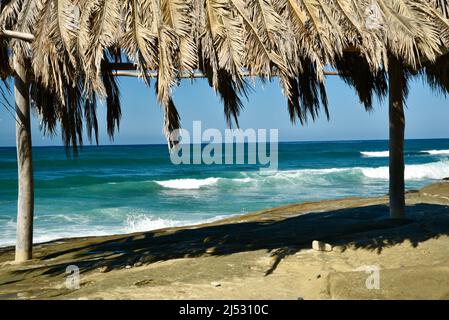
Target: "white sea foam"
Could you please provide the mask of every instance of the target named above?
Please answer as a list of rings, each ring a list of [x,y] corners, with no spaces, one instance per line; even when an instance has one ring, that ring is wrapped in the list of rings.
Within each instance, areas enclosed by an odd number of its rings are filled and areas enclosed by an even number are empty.
[[[80,237],[99,236],[104,236],[123,233],[126,233],[126,231],[122,229],[89,225],[83,228],[79,226],[63,229],[65,228],[52,227],[54,228],[34,228],[33,243],[37,244],[55,240],[57,239],[72,238]],[[15,234],[15,227],[2,231],[2,237],[0,240],[0,247],[14,245],[16,241]]]
[[[165,219],[144,214],[140,214],[138,215],[128,215],[125,222],[125,232],[133,232],[146,231],[160,229],[170,227],[179,226],[183,224],[181,221],[173,220],[169,219]]]
[[[188,226],[211,222],[222,219],[231,215],[218,215],[209,219],[197,220],[180,220],[166,219],[147,214],[128,214],[122,226],[118,225],[114,226],[98,226],[100,225],[73,226],[65,229],[56,227],[48,228],[35,228],[35,233],[32,241],[37,244],[59,239],[79,237],[98,236],[104,236],[118,234],[123,234],[137,232],[142,232],[172,227]],[[0,239],[0,247],[14,245],[15,243],[15,224],[4,228],[0,229],[2,236]]]
[[[389,151],[361,151],[360,154],[364,157],[389,157]],[[435,155],[449,155],[449,150],[422,150],[424,151],[420,151],[420,153],[424,154]]]
[[[421,152],[426,153],[432,155],[449,155],[449,150],[426,150]]]
[[[436,179],[441,179],[449,177],[449,161],[445,160],[446,161],[441,161],[423,164],[405,165],[405,179],[408,180]],[[386,167],[368,168],[360,168],[364,176],[375,179],[382,179],[387,180],[389,177],[389,168],[385,166]]]
[[[363,167],[341,168],[313,169],[304,169],[296,170],[280,171],[270,176],[264,178],[267,180],[280,179],[292,181],[296,179],[303,179],[309,177],[313,179],[320,177],[331,177],[337,175],[343,177],[348,174],[356,175],[358,174],[368,178],[377,179],[389,179],[389,169],[387,165],[382,167]],[[441,179],[449,177],[449,160],[442,160],[440,161],[422,164],[405,165],[405,180],[422,180],[426,179],[435,180]]]
[[[373,179],[380,179],[387,180],[389,177],[389,169],[387,165],[382,167],[361,167],[339,168],[309,169],[287,170],[274,172],[268,175],[257,172],[240,172],[241,178],[216,178],[214,177],[202,179],[179,179],[155,182],[166,188],[175,189],[200,189],[204,187],[239,187],[244,184],[261,185],[268,183],[268,185],[296,184],[309,183],[329,183],[335,179],[352,179],[358,176]],[[441,161],[422,164],[405,165],[405,179],[414,181],[427,179],[432,180],[437,180],[449,177],[449,160],[441,160]]]
[[[202,187],[208,186],[216,184],[219,180],[221,178],[217,178],[211,177],[210,178],[202,179],[177,179],[162,181],[155,181],[157,184],[166,188],[175,189],[199,189]]]
[[[362,156],[367,157],[389,157],[389,151],[364,151],[360,152]]]
[[[136,215],[128,215],[125,224],[124,233],[141,232],[148,231],[166,228],[173,227],[187,226],[200,224],[212,222],[230,216],[215,216],[215,217],[203,220],[180,220],[166,219],[146,214],[140,214]]]
[[[239,174],[243,177],[235,178],[221,178],[211,177],[203,179],[177,179],[161,181],[153,181],[164,188],[184,190],[197,190],[204,187],[239,186],[243,184],[274,183],[296,183],[300,180],[309,179],[313,179],[318,176],[331,175],[335,173],[342,173],[351,172],[352,168],[328,168],[324,169],[311,169],[287,170],[261,174],[258,172],[242,172]]]

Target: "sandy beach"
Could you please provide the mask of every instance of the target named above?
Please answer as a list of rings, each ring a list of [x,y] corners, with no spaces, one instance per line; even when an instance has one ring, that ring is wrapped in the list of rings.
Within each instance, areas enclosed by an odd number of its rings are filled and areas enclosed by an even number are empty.
[[[12,263],[14,255],[13,247],[0,248],[0,299],[399,299],[449,299],[449,183],[441,182],[407,194],[407,220],[395,221],[388,219],[387,197],[365,198],[351,198],[289,205],[191,227],[169,228],[148,232],[114,236],[62,239],[34,246],[34,260],[18,265]],[[75,290],[66,288],[66,267],[75,264],[80,270],[80,288]],[[367,288],[366,281],[370,275],[365,269],[371,265],[379,269],[379,288]],[[332,252],[311,249],[315,239],[332,245]]]

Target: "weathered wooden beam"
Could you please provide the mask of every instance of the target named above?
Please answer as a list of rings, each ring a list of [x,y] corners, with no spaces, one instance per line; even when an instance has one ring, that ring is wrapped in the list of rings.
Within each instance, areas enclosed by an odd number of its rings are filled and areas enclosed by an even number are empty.
[[[141,72],[136,71],[116,70],[118,71],[114,71],[111,73],[115,76],[126,77],[142,77],[146,76],[152,78],[156,78],[158,74],[155,72],[156,71],[147,73],[146,75]],[[206,78],[206,75],[202,73],[198,72],[192,73],[184,72],[179,75],[179,78],[185,79],[188,78]]]
[[[117,76],[140,77],[144,75],[142,73],[130,72],[131,71],[137,71],[137,66],[132,63],[108,63],[108,67],[113,70],[116,70],[112,73]],[[7,30],[0,30],[0,37],[4,36],[30,42],[32,42],[35,38],[33,34],[15,31]],[[180,78],[205,78],[206,76],[201,73],[189,73],[187,72],[180,75]],[[152,78],[157,77],[157,72],[151,72],[146,75]],[[258,76],[256,75],[252,75],[248,72],[244,72],[241,74],[245,77]],[[339,75],[339,72],[324,72],[325,75]],[[358,50],[354,47],[349,47],[347,52],[354,52]]]
[[[113,76],[126,77],[142,77],[146,76],[152,78],[156,78],[157,76],[157,72],[151,72],[145,75],[143,73],[136,71],[128,71],[128,69],[125,70],[121,69],[116,69],[116,71],[112,71]],[[186,72],[181,74],[180,73],[179,78],[183,79],[187,79],[192,78],[190,79],[201,78],[206,78],[206,75],[200,72],[190,73]],[[326,71],[323,75],[332,76],[338,76],[341,74],[338,72],[331,72]],[[242,75],[244,77],[250,77],[254,76],[255,77],[257,75],[252,75],[248,72],[243,72]]]
[[[25,41],[30,42],[34,41],[35,38],[33,34],[15,31],[7,30],[0,30],[0,36],[4,36],[6,37],[13,38]]]

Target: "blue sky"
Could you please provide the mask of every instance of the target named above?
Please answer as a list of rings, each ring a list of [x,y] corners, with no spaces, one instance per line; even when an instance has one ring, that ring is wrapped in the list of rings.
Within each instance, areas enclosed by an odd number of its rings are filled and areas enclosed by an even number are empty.
[[[245,108],[239,118],[241,129],[252,128],[279,128],[279,140],[284,141],[349,140],[380,139],[388,139],[388,113],[387,100],[380,104],[376,101],[374,111],[367,113],[359,102],[353,90],[337,77],[327,77],[326,83],[331,117],[329,123],[323,114],[315,123],[311,121],[304,126],[290,124],[286,103],[277,82],[263,84],[257,83],[248,100],[244,100]],[[166,143],[162,131],[163,116],[155,96],[153,87],[147,88],[139,78],[120,78],[120,86],[122,97],[122,119],[120,129],[112,143],[107,136],[106,131],[104,105],[100,104],[98,110],[100,137],[100,144],[141,144]],[[420,80],[416,80],[411,83],[406,113],[406,138],[449,138],[449,101],[440,95],[434,93]],[[183,127],[190,130],[193,121],[202,120],[202,128],[216,128],[224,130],[226,126],[222,106],[217,96],[204,80],[197,80],[193,83],[189,80],[184,80],[174,92],[174,99],[180,114]],[[0,111],[0,146],[15,146],[15,123],[10,113],[1,106]],[[43,136],[38,127],[38,120],[33,116],[32,124],[33,136],[33,146],[62,145],[59,134],[52,138]]]

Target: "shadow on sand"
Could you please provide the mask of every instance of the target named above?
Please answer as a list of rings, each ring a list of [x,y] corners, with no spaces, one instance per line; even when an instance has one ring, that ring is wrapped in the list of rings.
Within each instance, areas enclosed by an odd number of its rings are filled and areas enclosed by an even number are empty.
[[[326,241],[345,250],[349,247],[374,251],[380,254],[385,247],[401,243],[407,240],[416,248],[421,242],[444,235],[449,235],[449,206],[426,204],[418,204],[407,207],[408,220],[389,220],[388,215],[388,206],[379,205],[305,214],[274,221],[256,221],[204,226],[189,229],[179,228],[114,237],[110,240],[105,241],[100,238],[89,238],[70,240],[75,242],[73,248],[62,247],[39,256],[40,262],[48,262],[46,267],[36,266],[34,272],[44,275],[63,275],[68,264],[76,264],[83,273],[102,267],[110,270],[124,268],[128,265],[143,265],[165,260],[206,255],[225,255],[238,252],[263,249],[268,250],[275,259],[273,265],[266,271],[266,275],[271,274],[283,258],[302,249],[310,249],[312,240]],[[14,270],[17,275],[34,270],[28,269]]]

